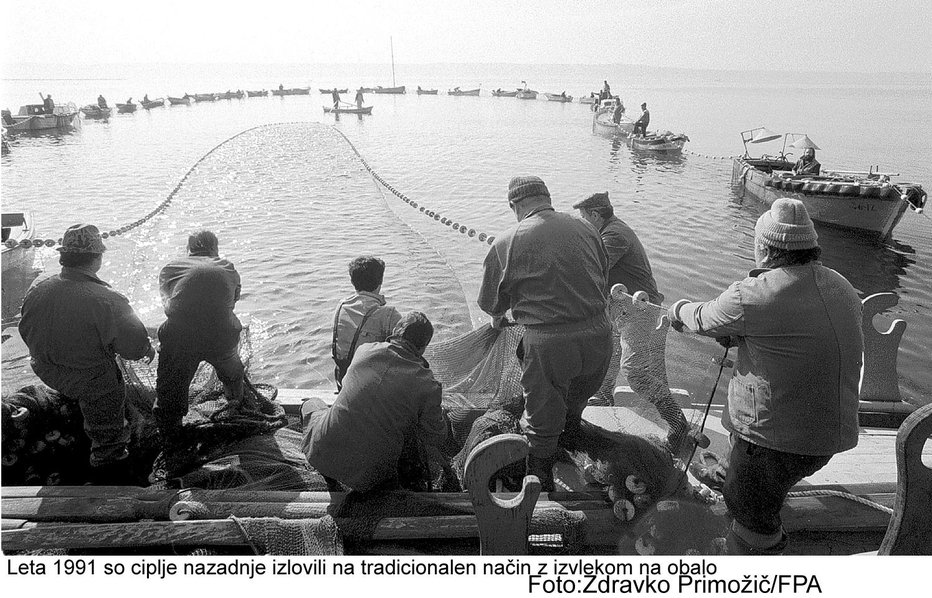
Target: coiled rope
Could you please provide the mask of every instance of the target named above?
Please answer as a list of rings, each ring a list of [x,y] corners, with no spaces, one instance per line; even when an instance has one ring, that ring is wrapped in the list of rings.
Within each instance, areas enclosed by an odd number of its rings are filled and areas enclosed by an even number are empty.
[[[118,228],[101,233],[101,237],[105,239],[122,235],[137,228],[167,209],[175,196],[189,177],[203,161],[225,144],[246,133],[270,125],[259,125],[240,132],[219,143],[194,163],[164,200],[158,206],[141,218]],[[62,238],[54,239],[25,239],[18,242],[12,239],[5,242],[6,247],[13,249],[34,247],[39,248],[43,246],[51,248],[62,243]]]
[[[419,210],[422,214],[471,238],[476,238],[481,242],[486,242],[490,245],[494,243],[495,237],[454,221],[449,218],[443,216],[438,212],[420,204],[396,189],[376,172],[372,168],[350,140],[344,133],[333,126],[334,131],[338,133],[347,143],[373,178],[386,188],[394,195],[412,207]]]

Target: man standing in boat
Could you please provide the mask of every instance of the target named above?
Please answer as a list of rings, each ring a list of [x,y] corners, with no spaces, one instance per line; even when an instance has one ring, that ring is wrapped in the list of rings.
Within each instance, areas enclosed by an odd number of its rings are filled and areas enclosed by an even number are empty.
[[[805,149],[803,154],[796,163],[793,168],[793,173],[797,175],[809,175],[818,176],[820,173],[821,165],[815,158],[815,149],[811,147]]]
[[[672,397],[666,375],[665,350],[666,326],[658,331],[656,318],[639,318],[637,313],[630,314],[625,323],[623,333],[616,323],[620,315],[620,305],[610,302],[610,314],[612,318],[612,357],[608,373],[596,396],[600,405],[612,405],[616,379],[620,369],[634,391],[654,406],[668,426],[668,447],[675,456],[685,447],[689,432],[689,425],[680,407]],[[631,296],[640,290],[646,293],[650,303],[660,306],[665,296],[658,291],[647,255],[636,233],[624,222],[616,216],[607,192],[595,194],[573,205],[583,219],[593,225],[600,235],[608,257],[608,285],[623,284]],[[708,446],[706,437],[701,443]]]
[[[366,343],[383,342],[391,335],[401,316],[395,308],[386,305],[385,297],[380,294],[384,276],[385,265],[383,260],[370,256],[362,256],[351,261],[348,268],[351,281],[356,292],[340,303],[334,316],[332,354],[335,365],[334,373],[337,389],[341,389],[343,379],[358,347]]]
[[[335,86],[332,91],[332,95],[333,107],[334,110],[338,109],[340,104],[340,95],[338,90]]]
[[[107,109],[108,105],[106,100],[102,94],[100,94],[97,99],[98,107],[101,109]]]
[[[51,95],[44,96],[40,92],[39,96],[43,99],[43,110],[45,114],[53,114],[54,112],[55,104],[53,100]]]
[[[796,199],[777,199],[755,225],[755,261],[758,267],[743,280],[734,283],[716,299],[702,303],[679,300],[668,310],[672,321],[703,335],[717,337],[721,343],[739,348],[728,392],[728,408],[722,423],[731,433],[732,447],[723,490],[725,502],[735,521],[726,541],[730,554],[780,554],[788,543],[779,514],[788,491],[802,479],[824,467],[834,454],[857,446],[859,383],[863,347],[861,302],[853,286],[839,273],[820,265],[816,231],[803,203]]]
[[[646,103],[642,103],[641,106],[642,110],[642,114],[635,123],[633,133],[635,136],[647,134],[647,130],[650,120],[650,114]]]
[[[31,356],[31,366],[38,377],[48,386],[78,402],[84,421],[84,429],[91,442],[91,483],[106,485],[138,484],[140,480],[134,478],[128,461],[130,433],[125,417],[125,386],[114,355],[131,360],[146,358],[150,361],[156,356],[145,327],[123,295],[111,289],[109,284],[97,277],[106,248],[96,227],[87,223],[69,227],[63,235],[59,261],[62,266],[60,274],[35,281],[25,295],[19,330]]]
[[[357,108],[361,109],[363,107],[364,99],[363,89],[361,86],[357,91],[355,97],[355,101]]]
[[[218,239],[212,231],[202,230],[189,236],[186,256],[170,261],[161,271],[159,277],[160,294],[167,319],[159,328],[160,345],[156,387],[157,395],[153,413],[162,438],[163,448],[173,449],[180,439],[182,420],[189,408],[189,387],[201,362],[206,361],[214,367],[223,386],[229,406],[237,408],[242,406],[244,398],[244,366],[239,356],[238,347],[242,325],[233,310],[241,292],[240,276],[231,262],[220,257]]]
[[[506,312],[510,309],[515,322],[525,325],[526,330],[519,347],[527,424],[525,429],[529,442],[528,473],[539,477],[545,490],[553,490],[552,467],[558,455],[559,444],[570,445],[580,425],[582,412],[590,398],[602,385],[611,357],[611,327],[606,313],[607,297],[607,257],[598,233],[586,222],[553,209],[549,190],[541,179],[535,176],[521,176],[511,179],[508,190],[508,203],[519,223],[496,239],[484,262],[483,279],[478,298],[479,307],[493,317],[493,327],[506,325]]]
[[[332,488],[334,480],[358,492],[399,487],[399,461],[420,463],[424,454],[435,453],[446,439],[449,426],[441,413],[442,386],[435,378],[423,354],[433,335],[433,326],[424,313],[410,312],[400,319],[387,343],[370,343],[360,348],[346,375],[342,389],[331,408],[310,400],[301,408],[304,430],[303,449],[310,465],[326,476]]]

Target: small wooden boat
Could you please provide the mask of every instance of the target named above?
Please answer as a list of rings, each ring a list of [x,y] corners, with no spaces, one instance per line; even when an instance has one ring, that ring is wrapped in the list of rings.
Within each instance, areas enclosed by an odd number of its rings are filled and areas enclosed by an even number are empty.
[[[685,134],[674,134],[668,131],[661,132],[653,132],[643,136],[628,135],[628,143],[631,148],[635,150],[669,154],[674,154],[681,153],[683,147],[689,139]]]
[[[379,86],[372,90],[372,93],[379,94],[405,94],[406,86],[388,87],[383,87]]]
[[[109,117],[112,113],[112,109],[108,107],[102,108],[95,104],[90,104],[79,109],[86,119],[104,119]]]
[[[494,90],[490,93],[495,97],[516,97],[519,92],[519,90],[512,91]]]
[[[452,90],[448,90],[448,95],[455,96],[480,96],[480,90],[479,88],[468,90],[463,90],[456,88]]]
[[[68,129],[72,128],[80,112],[72,102],[62,105],[57,105],[51,114],[46,114],[44,104],[25,105],[21,107],[17,115],[12,115],[9,110],[2,110],[3,126],[10,132]]]
[[[557,94],[545,93],[546,99],[549,101],[557,102],[566,103],[572,102],[573,98],[572,96],[568,96],[564,94]]]
[[[247,97],[265,97],[269,94],[267,90],[252,91],[247,90],[246,95],[247,93]]]
[[[170,105],[190,105],[191,101],[191,96],[186,94],[181,98],[169,96],[168,99]]]
[[[335,89],[329,89],[319,88],[319,92],[322,94],[332,94],[334,90]],[[348,88],[343,88],[345,89],[336,89],[337,93],[342,94],[347,94],[348,92]]]
[[[117,103],[116,105],[118,113],[132,113],[136,111],[138,105],[134,103]]]
[[[241,90],[237,91],[230,91],[224,92],[217,94],[217,99],[223,100],[238,99],[242,99],[246,94]]]
[[[598,100],[598,98],[590,95],[590,96],[579,97],[579,103],[584,104],[595,104]]]
[[[538,93],[537,91],[528,89],[517,90],[516,95],[517,99],[529,100],[533,100],[537,99]]]
[[[309,95],[311,87],[307,87],[305,88],[293,88],[289,90],[291,95]]]
[[[2,246],[0,246],[0,263],[2,263],[2,270],[1,274],[5,280],[11,270],[23,268],[32,267],[35,251],[31,245],[27,247],[23,242],[32,241],[36,236],[32,221],[31,212],[7,212],[0,215],[0,227],[2,227]]]
[[[216,94],[210,93],[205,94],[194,94],[194,98],[196,102],[212,102],[217,99]]]
[[[142,101],[141,104],[144,109],[148,110],[159,107],[163,107],[165,102],[163,98],[159,98],[154,100],[148,101]]]
[[[416,92],[419,95],[438,95],[438,89],[421,89],[419,86]]]
[[[323,109],[324,113],[345,114],[371,114],[373,108],[372,106],[362,107],[346,107],[336,108],[324,106]]]
[[[618,123],[614,122],[614,112],[619,100],[611,98],[603,101],[596,112],[593,117],[593,133],[607,137],[626,137],[632,133],[634,129],[634,121],[622,114],[621,118]]]

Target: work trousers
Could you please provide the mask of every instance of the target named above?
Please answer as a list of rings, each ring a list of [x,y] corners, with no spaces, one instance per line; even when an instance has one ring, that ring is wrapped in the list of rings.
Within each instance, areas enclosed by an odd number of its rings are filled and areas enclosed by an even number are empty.
[[[156,388],[157,396],[153,411],[158,426],[163,431],[180,425],[189,408],[189,387],[201,362],[205,361],[214,367],[230,401],[239,401],[243,398],[244,366],[239,356],[236,343],[222,349],[200,348],[191,345],[182,338],[174,338],[168,335],[163,335],[160,328],[160,343]]]
[[[530,445],[530,455],[540,458],[551,457],[557,450],[561,433],[578,429],[583,411],[589,398],[598,390],[608,369],[612,351],[611,327],[605,314],[586,321],[560,325],[528,326],[521,342],[522,385],[525,399],[525,429]]]
[[[121,373],[115,361],[86,369],[75,369],[41,363],[33,360],[32,367],[37,376],[48,386],[62,394],[78,401],[84,421],[84,430],[91,442],[90,465],[97,467],[119,461],[127,457],[130,432],[125,416],[125,389]]]
[[[802,479],[815,473],[830,461],[831,456],[812,456],[782,452],[751,443],[732,435],[732,447],[723,492],[726,505],[736,521],[753,532],[763,535],[777,534],[782,528],[780,512],[789,490]]]

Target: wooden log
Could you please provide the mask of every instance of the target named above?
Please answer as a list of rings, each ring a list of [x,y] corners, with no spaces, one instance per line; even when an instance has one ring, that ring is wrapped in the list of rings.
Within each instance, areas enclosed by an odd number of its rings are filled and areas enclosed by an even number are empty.
[[[524,477],[521,491],[518,496],[507,500],[498,499],[489,492],[490,479],[498,470],[526,457],[529,449],[527,438],[516,434],[502,434],[486,440],[478,444],[468,457],[465,465],[464,482],[469,491],[479,524],[480,555],[526,555],[528,551],[528,530],[536,501],[540,493],[541,484],[538,478],[532,475]]]

